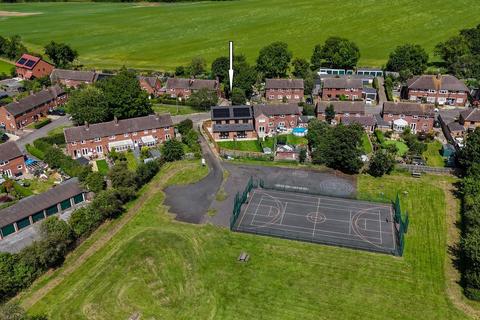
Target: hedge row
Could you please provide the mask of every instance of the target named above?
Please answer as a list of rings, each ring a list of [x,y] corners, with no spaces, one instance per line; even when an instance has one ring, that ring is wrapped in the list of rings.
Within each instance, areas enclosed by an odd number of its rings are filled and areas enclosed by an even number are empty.
[[[113,188],[99,192],[90,204],[73,212],[68,223],[59,219],[55,216],[47,218],[40,226],[41,240],[35,242],[31,245],[14,254],[6,253],[0,253],[0,303],[15,295],[21,290],[27,287],[38,277],[51,268],[57,267],[62,264],[67,253],[73,249],[84,238],[94,231],[105,220],[115,218],[123,212],[125,203],[133,199],[136,195],[136,191],[151,180],[158,172],[161,166],[161,161],[153,161],[146,164],[140,164],[135,172],[129,171],[124,162],[114,166],[109,174]]]
[[[48,118],[46,119],[45,119],[41,121],[34,124],[34,128],[37,129],[39,129],[47,125],[53,121],[49,118]]]

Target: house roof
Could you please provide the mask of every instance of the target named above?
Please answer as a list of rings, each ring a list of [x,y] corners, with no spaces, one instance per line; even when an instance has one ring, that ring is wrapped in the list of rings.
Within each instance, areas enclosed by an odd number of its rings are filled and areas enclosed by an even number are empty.
[[[268,89],[304,89],[304,80],[302,79],[266,79],[266,83],[265,88]]]
[[[252,131],[254,130],[253,125],[252,123],[241,123],[235,124],[214,124],[213,127],[213,132],[227,132],[246,131]]]
[[[262,114],[267,115],[265,116],[286,115],[300,115],[300,111],[298,105],[296,104],[281,104],[275,105],[271,104],[273,105],[257,105],[253,106],[254,116],[255,118]]]
[[[364,89],[363,87],[363,92],[366,93],[373,94],[377,94],[377,90],[375,88],[369,87],[365,87]]]
[[[452,122],[447,125],[449,130],[452,132],[459,131],[463,132],[464,130],[465,132],[465,127],[459,123],[455,121],[453,122]]]
[[[11,102],[5,106],[6,110],[12,115],[15,116],[20,115],[37,107],[56,99],[56,98],[65,94],[65,92],[59,85],[55,85],[39,92],[28,96],[17,102]]]
[[[64,131],[65,138],[67,143],[85,140],[91,140],[95,138],[108,137],[121,134],[168,127],[172,126],[173,124],[170,114],[165,114],[161,115],[152,115],[140,117],[100,123],[69,128],[65,128]]]
[[[346,125],[355,124],[359,124],[362,126],[374,126],[376,123],[376,118],[372,115],[368,115],[370,116],[356,116],[342,117],[341,122]]]
[[[50,77],[52,81],[63,80],[70,80],[88,82],[92,83],[96,80],[96,76],[97,74],[93,71],[68,70],[66,69],[54,69]]]
[[[463,91],[468,92],[469,90],[464,83],[455,77],[451,75],[422,75],[420,76],[416,76],[407,80],[408,89],[419,90],[440,90],[459,91]]]
[[[317,113],[324,112],[325,112],[325,110],[329,105],[333,105],[334,109],[336,113],[359,113],[364,114],[366,106],[364,102],[360,101],[320,101],[317,105]]]
[[[139,81],[145,81],[150,87],[154,88],[156,85],[156,81],[157,83],[158,78],[153,76],[138,76]]]
[[[389,122],[385,121],[381,116],[380,114],[376,114],[374,115],[375,117],[376,123],[378,127],[389,127],[391,126]]]
[[[211,119],[215,121],[216,120],[242,119],[253,119],[253,114],[251,106],[217,106],[211,108]]]
[[[197,79],[175,78],[168,78],[166,84],[166,89],[183,89],[198,90],[204,88],[211,90],[217,90],[218,86],[218,81],[214,80]]]
[[[15,142],[11,141],[1,144],[0,145],[0,161],[9,161],[16,158],[24,156],[23,155],[23,154]]]
[[[347,76],[348,77],[329,78],[325,78],[323,81],[323,88],[330,89],[340,89],[347,88],[362,89],[363,87],[363,82],[362,80],[357,78],[353,79]]]
[[[23,54],[17,61],[15,64],[16,67],[25,68],[29,70],[32,70],[35,66],[41,59],[41,58],[27,54]]]
[[[479,122],[480,120],[480,110],[476,108],[470,108],[472,109],[468,109],[461,112],[460,113],[461,118],[462,118],[466,121],[470,121]]]
[[[13,205],[4,209],[0,210],[0,226],[5,226],[55,205],[65,200],[80,194],[85,191],[81,186],[77,178],[73,178],[68,180],[61,184],[41,194],[30,196],[20,200],[20,201]]]
[[[383,109],[383,114],[392,114],[413,115],[433,117],[435,116],[435,106],[432,104],[423,104],[408,102],[384,102]]]

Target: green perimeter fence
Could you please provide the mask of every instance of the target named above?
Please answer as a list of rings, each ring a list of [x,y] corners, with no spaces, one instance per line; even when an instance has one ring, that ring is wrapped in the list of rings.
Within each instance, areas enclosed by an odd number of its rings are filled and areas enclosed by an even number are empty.
[[[397,193],[396,201],[393,203],[394,209],[394,220],[397,232],[397,255],[402,256],[404,251],[405,241],[405,235],[408,231],[409,223],[409,217],[408,212],[402,212],[400,203],[400,199]]]
[[[235,196],[234,202],[233,211],[230,221],[230,229],[232,230],[240,214],[242,205],[246,202],[248,198],[248,194],[250,193],[253,188],[257,188],[258,187],[258,183],[252,179],[254,178],[252,177],[251,176],[243,192],[242,193],[238,192]]]

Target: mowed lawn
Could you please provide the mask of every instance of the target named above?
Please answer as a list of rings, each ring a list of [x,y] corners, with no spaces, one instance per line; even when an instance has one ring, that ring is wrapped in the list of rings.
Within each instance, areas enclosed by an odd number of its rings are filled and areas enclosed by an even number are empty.
[[[165,196],[158,190],[144,204],[133,219],[102,248],[29,309],[31,314],[45,312],[52,319],[126,319],[138,311],[143,319],[380,319],[465,319],[464,315],[451,304],[446,295],[444,269],[446,246],[445,202],[441,187],[445,178],[427,176],[417,179],[399,175],[377,179],[365,176],[359,176],[359,192],[362,199],[377,199],[392,198],[399,192],[408,191],[408,196],[402,196],[402,204],[410,213],[410,226],[406,241],[405,255],[401,258],[386,255],[232,232],[210,225],[201,226],[175,222],[162,205]],[[184,164],[169,164],[155,179],[154,183],[165,180],[164,175]],[[251,257],[248,263],[237,263],[237,258],[242,251],[248,252]],[[47,279],[34,286],[48,285]],[[25,294],[23,302],[27,301],[31,294]],[[198,169],[190,166],[187,172]],[[190,174],[184,178],[192,182]]]
[[[0,61],[0,74],[4,73],[8,75],[10,75],[11,70],[14,66],[14,65],[5,61],[1,60]],[[0,36],[2,32],[3,31],[0,31]]]
[[[80,52],[80,62],[88,67],[120,67],[124,65],[143,69],[172,70],[178,65],[188,63],[194,56],[204,56],[210,63],[215,57],[228,55],[228,40],[234,41],[235,52],[246,54],[250,61],[255,61],[260,48],[273,41],[287,41],[295,56],[310,58],[314,46],[330,36],[341,36],[355,41],[361,49],[360,66],[380,66],[384,64],[390,52],[398,45],[410,42],[421,44],[431,53],[436,44],[457,33],[460,29],[476,26],[479,22],[480,2],[476,0],[447,1],[443,0],[416,1],[410,0],[391,1],[387,0],[301,0],[293,2],[288,0],[242,0],[152,5],[136,4],[89,3],[47,3],[1,4],[0,10],[41,13],[42,14],[20,17],[0,17],[0,35],[20,34],[33,52],[41,52],[44,45],[52,40],[69,43]]]

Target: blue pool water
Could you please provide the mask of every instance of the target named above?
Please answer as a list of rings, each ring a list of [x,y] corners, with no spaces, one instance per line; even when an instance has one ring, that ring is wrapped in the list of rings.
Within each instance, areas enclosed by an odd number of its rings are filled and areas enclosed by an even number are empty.
[[[32,159],[27,159],[25,162],[26,165],[31,165],[37,162],[36,160]]]
[[[293,134],[299,136],[303,136],[307,133],[308,129],[307,128],[297,127],[292,130],[292,132]]]

